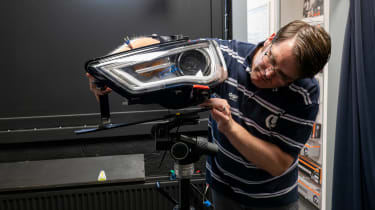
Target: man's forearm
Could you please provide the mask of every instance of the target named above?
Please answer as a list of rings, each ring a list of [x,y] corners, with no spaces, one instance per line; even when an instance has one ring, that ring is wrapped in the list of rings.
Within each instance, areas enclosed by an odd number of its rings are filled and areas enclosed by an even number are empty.
[[[289,168],[289,167],[293,162],[293,157],[287,153],[283,151],[277,146],[271,143],[262,140],[252,135],[238,123],[234,122],[231,127],[222,132],[229,140],[234,147],[249,161],[258,167],[270,173],[271,175],[276,176],[280,175]]]

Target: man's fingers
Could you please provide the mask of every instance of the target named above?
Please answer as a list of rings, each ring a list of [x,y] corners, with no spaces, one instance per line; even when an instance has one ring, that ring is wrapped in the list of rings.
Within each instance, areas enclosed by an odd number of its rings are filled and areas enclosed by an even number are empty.
[[[112,90],[109,88],[104,89],[106,90],[102,90],[99,88],[92,88],[91,91],[94,92],[95,95],[104,95],[110,93]]]
[[[98,103],[100,99],[99,100],[99,95],[95,94],[94,94],[97,101]]]
[[[91,75],[88,73],[86,73],[86,77],[91,81],[91,80],[95,80],[95,78]]]
[[[230,119],[228,115],[227,115],[223,112],[217,109],[212,109],[211,111],[214,118],[217,122],[222,122],[223,120],[228,121]]]
[[[225,100],[221,100],[223,101],[219,101],[215,103],[215,101],[212,105],[212,109],[213,108],[221,112],[227,112],[225,111],[229,110],[229,106]]]
[[[106,94],[110,93],[112,90],[111,88],[107,87],[105,90],[101,91],[101,93]]]
[[[204,107],[218,110],[219,111],[227,114],[229,111],[229,107],[230,107],[226,100],[217,98],[211,98],[204,102],[205,103],[200,104],[201,107]]]
[[[88,73],[86,73],[87,78],[88,76],[89,82],[89,87],[92,92],[96,95],[104,95],[109,93],[113,90],[111,88],[107,87],[103,90],[103,89],[98,87],[95,82],[96,82],[95,78],[91,75]]]

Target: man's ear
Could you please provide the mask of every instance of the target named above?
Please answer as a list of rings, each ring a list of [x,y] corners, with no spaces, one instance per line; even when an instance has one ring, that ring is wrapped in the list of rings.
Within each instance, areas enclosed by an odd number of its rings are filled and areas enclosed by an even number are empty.
[[[274,33],[270,35],[264,43],[264,46],[267,46],[272,43],[273,38],[275,37],[276,33]]]

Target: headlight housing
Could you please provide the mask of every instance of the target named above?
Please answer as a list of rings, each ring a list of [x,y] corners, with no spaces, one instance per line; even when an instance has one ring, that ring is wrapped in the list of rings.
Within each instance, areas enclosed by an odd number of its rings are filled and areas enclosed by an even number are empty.
[[[183,39],[143,47],[120,53],[99,58],[87,62],[86,66],[86,70],[98,80],[129,100],[129,103],[138,103],[143,104],[152,103],[156,103],[168,108],[182,108],[203,102],[204,98],[203,95],[207,95],[207,91],[223,81],[227,78],[227,69],[220,49],[217,43],[213,40],[202,40],[190,41]]]

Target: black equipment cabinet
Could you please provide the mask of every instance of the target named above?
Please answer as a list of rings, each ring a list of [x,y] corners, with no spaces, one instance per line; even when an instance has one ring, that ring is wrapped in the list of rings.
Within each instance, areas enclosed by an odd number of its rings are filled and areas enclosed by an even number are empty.
[[[84,63],[89,59],[107,54],[123,42],[123,38],[127,36],[141,36],[155,33],[162,35],[182,34],[188,36],[192,39],[207,37],[227,38],[226,21],[226,0],[136,0],[95,0],[55,1],[43,0],[37,1],[17,0],[3,2],[0,8],[1,41],[2,45],[0,51],[1,81],[0,122],[0,144],[85,139],[108,137],[138,135],[148,133],[151,126],[142,124],[130,127],[91,134],[76,136],[73,131],[88,126],[93,126],[98,124],[100,117],[98,105],[88,88],[88,82],[85,76]],[[123,122],[146,119],[167,114],[169,111],[155,105],[136,105],[128,106],[123,98],[115,94],[110,94],[112,117],[114,122]],[[200,125],[192,130],[204,130],[205,126]]]

